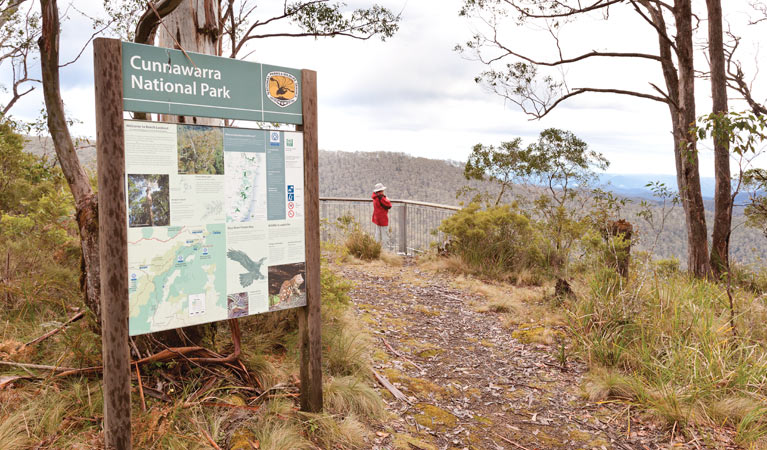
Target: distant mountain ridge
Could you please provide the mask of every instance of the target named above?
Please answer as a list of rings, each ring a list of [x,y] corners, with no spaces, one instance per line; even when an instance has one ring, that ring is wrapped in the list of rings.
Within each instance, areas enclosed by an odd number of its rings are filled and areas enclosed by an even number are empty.
[[[375,184],[381,182],[387,187],[387,194],[390,198],[412,200],[456,206],[467,197],[457,198],[457,192],[467,186],[475,192],[488,192],[492,195],[498,195],[498,185],[488,181],[467,181],[463,175],[463,163],[459,162],[416,157],[402,153],[382,152],[349,152],[320,150],[319,158],[320,196],[325,197],[340,197],[369,198]],[[647,228],[636,214],[640,208],[639,204],[643,199],[654,205],[656,200],[645,186],[648,182],[657,181],[664,182],[669,189],[676,191],[675,175],[649,175],[601,174],[600,181],[604,187],[622,196],[633,200],[621,215],[639,226],[640,231]],[[731,243],[731,254],[734,259],[741,262],[762,264],[767,258],[767,241],[761,230],[745,227],[741,208],[736,208]],[[687,248],[685,226],[681,207],[677,207],[669,217],[665,228],[654,251],[657,257],[674,257],[685,263]],[[83,142],[76,151],[86,169],[93,172],[96,168],[96,149],[93,143]],[[50,138],[28,138],[27,151],[39,155],[55,156]],[[713,202],[710,198],[713,192],[713,178],[703,178],[702,188],[706,193],[707,223],[711,228]],[[529,188],[514,185],[512,193],[530,196]],[[641,240],[637,248],[646,250],[650,240],[646,237]]]
[[[340,197],[369,198],[374,184],[380,182],[387,186],[387,194],[390,198],[416,200],[455,206],[460,204],[460,199],[456,197],[457,191],[466,185],[497,196],[499,186],[490,182],[467,182],[463,175],[463,163],[415,157],[404,153],[320,151],[319,157],[320,195],[324,197]],[[640,234],[639,250],[648,250],[653,237],[649,231],[649,226],[638,215],[643,200],[652,205],[657,203],[650,190],[645,187],[650,181],[661,181],[672,191],[676,191],[676,180],[674,175],[637,175],[604,174],[599,177],[605,188],[632,201],[620,215],[636,225]],[[741,208],[736,208],[733,220],[734,226],[731,239],[731,254],[735,260],[746,263],[760,263],[767,258],[767,241],[760,230],[745,227]],[[654,251],[656,256],[664,258],[675,257],[685,264],[687,248],[685,225],[681,206],[677,206],[668,218],[665,228]],[[704,203],[707,209],[707,223],[710,229],[713,222],[712,214],[713,200],[706,196]],[[702,188],[713,195],[713,179],[707,178],[702,181]],[[528,188],[514,185],[511,192],[528,196],[532,193]]]

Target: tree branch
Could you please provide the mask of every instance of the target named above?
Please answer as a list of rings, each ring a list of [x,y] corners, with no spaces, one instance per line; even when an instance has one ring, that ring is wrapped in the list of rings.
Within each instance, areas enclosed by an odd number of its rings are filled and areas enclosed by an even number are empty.
[[[184,0],[160,0],[157,4],[150,5],[138,21],[134,38],[134,42],[144,44],[152,45],[157,27],[162,19],[174,11]]]
[[[669,102],[666,98],[660,97],[654,95],[631,91],[618,89],[602,88],[577,88],[562,96],[549,105],[542,105],[533,112],[529,111],[519,102],[507,95],[503,96],[522,107],[526,114],[533,116],[533,119],[541,119],[554,109],[559,104],[565,100],[581,94],[589,92],[594,93],[606,93],[631,96],[653,100],[661,103],[668,104]]]

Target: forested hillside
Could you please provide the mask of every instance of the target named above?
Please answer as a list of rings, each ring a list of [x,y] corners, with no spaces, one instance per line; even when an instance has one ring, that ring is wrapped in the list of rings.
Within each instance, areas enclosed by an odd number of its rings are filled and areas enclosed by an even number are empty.
[[[369,196],[375,183],[382,182],[387,188],[387,195],[393,199],[416,200],[457,206],[464,197],[457,198],[456,193],[465,186],[497,194],[498,190],[494,184],[487,182],[467,182],[463,175],[463,163],[415,157],[403,153],[381,152],[356,152],[320,151],[320,194],[324,197],[352,197],[365,198]],[[736,226],[732,233],[731,254],[736,261],[751,264],[762,264],[762,260],[767,258],[767,240],[760,230],[746,227],[741,207],[735,211],[732,223]],[[682,209],[680,204],[669,214],[654,250],[658,258],[677,258],[684,265],[687,248],[685,227]],[[647,222],[636,214],[642,209],[639,198],[632,198],[621,214],[639,230],[640,238],[639,250],[650,250],[655,240],[655,234]],[[519,186],[514,193],[529,198],[532,194],[529,188]],[[707,201],[707,223],[711,228],[713,202]],[[656,218],[661,215],[660,205],[653,208]]]

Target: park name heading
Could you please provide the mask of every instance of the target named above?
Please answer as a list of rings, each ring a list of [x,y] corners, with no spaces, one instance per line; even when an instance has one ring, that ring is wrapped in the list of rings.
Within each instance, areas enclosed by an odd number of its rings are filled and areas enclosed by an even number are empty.
[[[230,91],[225,85],[217,87],[202,81],[180,82],[175,82],[166,81],[162,78],[146,78],[142,75],[130,74],[130,82],[131,88],[149,91],[227,99],[231,99]],[[214,69],[210,69],[164,62],[143,60],[140,55],[135,55],[130,58],[130,66],[136,71],[155,72],[192,77],[200,79],[221,80],[221,71]]]

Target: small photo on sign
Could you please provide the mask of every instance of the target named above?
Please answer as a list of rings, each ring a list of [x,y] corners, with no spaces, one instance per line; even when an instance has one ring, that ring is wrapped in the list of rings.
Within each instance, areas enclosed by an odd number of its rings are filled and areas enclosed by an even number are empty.
[[[249,309],[249,298],[247,292],[240,292],[242,293],[229,294],[227,297],[228,313],[228,318],[230,319],[247,316]]]
[[[164,226],[170,225],[169,175],[147,174],[128,174],[128,219],[130,227],[141,227]]]
[[[187,125],[178,125],[177,135],[178,174],[224,175],[223,130],[219,127]]]
[[[270,266],[268,270],[269,298],[269,311],[272,311],[297,307],[306,305],[305,263],[297,263],[274,266]]]

